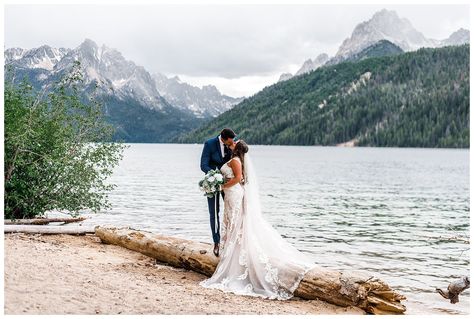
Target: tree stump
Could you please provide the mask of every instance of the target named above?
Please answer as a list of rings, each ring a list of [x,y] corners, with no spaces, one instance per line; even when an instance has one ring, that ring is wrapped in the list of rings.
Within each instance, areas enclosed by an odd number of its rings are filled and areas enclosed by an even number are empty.
[[[436,291],[442,296],[447,299],[449,299],[452,304],[459,302],[459,294],[470,287],[470,277],[468,276],[464,276],[464,277],[449,284],[447,290],[443,290],[439,288],[436,288]]]

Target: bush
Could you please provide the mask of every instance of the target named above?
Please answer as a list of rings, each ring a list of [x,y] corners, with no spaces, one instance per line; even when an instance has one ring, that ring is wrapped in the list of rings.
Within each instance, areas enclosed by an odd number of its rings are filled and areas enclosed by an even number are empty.
[[[109,142],[113,134],[113,128],[104,121],[101,105],[93,98],[85,102],[80,98],[78,86],[83,82],[78,62],[64,78],[39,92],[35,92],[25,79],[18,86],[11,80],[5,80],[4,103],[5,126],[4,137],[4,212],[5,218],[17,219],[38,217],[50,210],[62,211],[74,216],[78,216],[81,210],[88,209],[94,212],[104,209],[110,208],[107,195],[116,185],[106,183],[106,179],[113,173],[113,168],[122,160],[124,144]]]

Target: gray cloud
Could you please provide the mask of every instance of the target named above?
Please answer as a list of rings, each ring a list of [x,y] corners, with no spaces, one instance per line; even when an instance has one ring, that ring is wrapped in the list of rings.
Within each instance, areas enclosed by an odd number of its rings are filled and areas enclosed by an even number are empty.
[[[57,47],[76,47],[86,38],[119,50],[126,58],[146,67],[149,71],[170,74],[183,74],[193,77],[207,77],[236,78],[244,76],[266,76],[287,71],[290,64],[301,64],[308,58],[313,58],[323,51],[333,55],[342,41],[350,35],[356,24],[369,19],[375,11],[385,8],[396,10],[400,16],[408,18],[414,26],[428,37],[440,39],[445,38],[459,27],[469,27],[469,10],[467,5],[263,5],[158,5],[152,6],[132,5],[6,5],[5,10],[5,46],[29,48],[46,44]]]

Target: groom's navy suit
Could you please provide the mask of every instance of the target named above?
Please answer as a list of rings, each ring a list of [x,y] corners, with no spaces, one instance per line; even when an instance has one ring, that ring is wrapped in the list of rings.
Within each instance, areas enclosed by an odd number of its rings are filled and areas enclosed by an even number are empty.
[[[218,136],[210,139],[205,142],[201,157],[201,161],[200,165],[201,169],[204,173],[217,168],[221,168],[223,164],[230,160],[231,154],[231,150],[224,144],[224,152],[225,156],[223,157],[221,152],[221,148]],[[208,199],[208,205],[210,217],[210,222],[213,239],[214,243],[220,243],[220,228],[218,225],[218,229],[215,229],[215,216],[217,215],[217,223],[219,226],[219,193],[218,195]],[[217,206],[217,213],[214,213]],[[222,195],[224,198],[224,194],[222,191]]]

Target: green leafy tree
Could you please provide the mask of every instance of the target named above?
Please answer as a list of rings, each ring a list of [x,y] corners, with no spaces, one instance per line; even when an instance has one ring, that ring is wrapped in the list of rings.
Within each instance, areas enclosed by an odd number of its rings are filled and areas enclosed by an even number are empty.
[[[46,211],[55,210],[65,212],[73,216],[79,215],[80,211],[88,209],[94,212],[109,208],[108,194],[116,185],[106,183],[106,179],[113,173],[113,168],[122,160],[124,145],[119,143],[110,143],[113,133],[113,128],[103,120],[103,114],[101,106],[94,97],[87,101],[79,97],[82,80],[79,62],[73,68],[64,78],[39,92],[33,90],[26,80],[16,85],[11,73],[7,72],[4,95],[4,149],[4,217],[14,219],[42,216]]]

